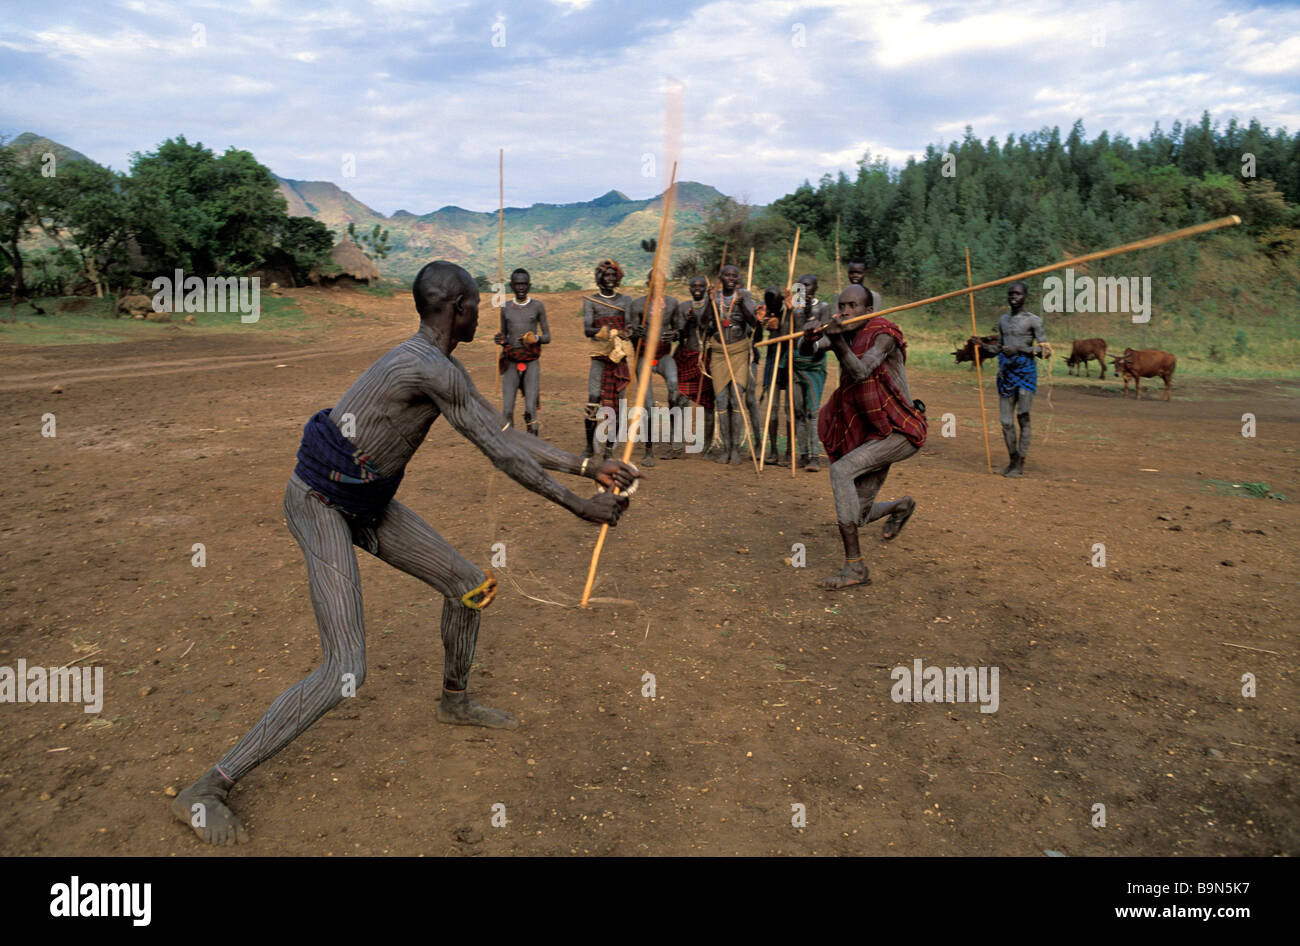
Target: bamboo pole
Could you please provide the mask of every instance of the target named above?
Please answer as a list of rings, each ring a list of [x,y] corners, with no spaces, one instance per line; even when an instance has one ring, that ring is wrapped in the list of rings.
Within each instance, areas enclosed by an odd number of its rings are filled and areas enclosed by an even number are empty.
[[[754,262],[754,247],[750,247],[748,266],[746,281],[746,292],[752,292],[752,281]]]
[[[974,295],[969,295],[972,330],[972,336],[974,340],[974,351],[980,399],[980,411],[981,425],[986,453],[986,463],[990,474],[992,473],[991,462],[991,455],[986,424],[984,390],[982,385],[981,350],[978,339],[975,310]],[[968,286],[973,285],[969,247],[965,249]]]
[[[794,338],[800,333],[793,333],[789,338],[787,350],[787,390],[789,433],[789,445],[790,465],[792,477],[796,476],[796,427],[794,413],[794,400],[793,393],[795,384],[793,360],[794,350]],[[797,227],[790,256],[786,292],[786,301],[789,306],[793,283],[793,278],[801,232],[801,228]],[[792,307],[791,313],[790,328],[795,328],[794,311]]]
[[[845,320],[841,323],[846,326],[859,323],[876,316],[890,314],[981,291],[1063,268],[1128,252],[1146,249],[1176,240],[1199,235],[1227,227],[1240,225],[1242,221],[1236,214],[1215,220],[1054,263],[964,289],[960,289]],[[759,343],[758,347],[775,344],[795,338],[804,333],[799,332],[791,335],[769,339]],[[818,326],[819,331],[828,326]]]
[[[671,238],[671,223],[677,165],[674,160],[669,186],[663,200],[663,215],[653,263],[653,278],[647,294],[647,311],[649,315],[648,338],[658,338],[662,326],[665,277],[661,259],[666,263],[669,256],[668,244]],[[638,425],[647,422],[642,405],[650,379],[651,358],[642,358],[638,364],[633,403]],[[580,604],[584,608],[588,607],[601,553],[609,531],[609,525],[603,523],[593,552]],[[622,461],[629,464],[636,439],[630,433],[624,445]],[[616,495],[620,490],[615,486],[613,491]]]

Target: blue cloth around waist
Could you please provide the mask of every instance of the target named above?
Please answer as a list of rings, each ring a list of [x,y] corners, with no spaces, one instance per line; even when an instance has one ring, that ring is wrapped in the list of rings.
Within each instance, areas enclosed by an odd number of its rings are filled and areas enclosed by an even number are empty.
[[[1017,388],[1022,388],[1030,392],[1036,392],[1037,382],[1037,370],[1034,355],[1021,353],[1011,354],[998,353],[999,370],[996,381],[1000,397],[1010,397],[1014,395]]]
[[[330,418],[331,409],[323,409],[312,416],[304,428],[295,474],[320,498],[366,527],[376,527],[397,490],[405,471],[386,478],[381,475],[371,459],[346,437]]]

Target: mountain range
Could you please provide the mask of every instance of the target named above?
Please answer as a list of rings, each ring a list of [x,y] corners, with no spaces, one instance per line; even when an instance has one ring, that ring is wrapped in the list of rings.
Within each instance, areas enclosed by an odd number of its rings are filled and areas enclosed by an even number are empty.
[[[614,189],[590,201],[564,204],[537,203],[523,208],[504,209],[504,263],[506,275],[520,265],[530,271],[535,286],[558,289],[569,281],[582,288],[592,284],[595,262],[611,255],[624,266],[629,284],[642,284],[652,256],[641,248],[641,241],[658,235],[662,195],[637,201]],[[332,182],[292,180],[273,175],[292,215],[314,217],[342,236],[350,222],[361,232],[370,232],[376,224],[389,231],[390,249],[386,258],[374,260],[385,276],[407,280],[425,263],[434,259],[449,259],[494,282],[497,268],[498,217],[496,212],[475,212],[451,205],[420,215],[401,209],[389,217],[371,208]],[[674,256],[679,257],[693,247],[692,232],[722,193],[707,184],[679,181],[675,205]],[[91,159],[69,147],[26,131],[11,141],[10,146],[52,151],[60,161]]]

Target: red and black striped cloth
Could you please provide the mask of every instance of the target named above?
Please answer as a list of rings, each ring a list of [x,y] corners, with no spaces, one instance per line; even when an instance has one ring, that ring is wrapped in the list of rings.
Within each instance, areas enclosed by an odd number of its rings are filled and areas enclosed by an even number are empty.
[[[711,363],[711,353],[707,350],[702,353],[695,350],[678,350],[673,356],[678,368],[678,392],[708,410],[713,409],[715,397],[711,380],[701,369],[700,358],[703,358],[705,372]]]
[[[867,379],[855,383],[842,371],[839,385],[821,409],[818,422],[818,435],[831,461],[836,461],[869,440],[882,439],[897,431],[918,448],[926,442],[927,424],[924,413],[906,400],[890,373],[882,363]],[[882,317],[876,317],[865,322],[851,343],[852,352],[860,359],[882,332],[894,338],[905,361],[906,345],[900,327]]]

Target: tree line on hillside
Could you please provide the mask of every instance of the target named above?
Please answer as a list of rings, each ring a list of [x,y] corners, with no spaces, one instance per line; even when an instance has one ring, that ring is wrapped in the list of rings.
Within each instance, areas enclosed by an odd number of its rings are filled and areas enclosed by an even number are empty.
[[[859,162],[855,177],[823,175],[816,187],[807,182],[760,211],[728,198],[717,201],[696,235],[696,250],[674,266],[674,276],[717,271],[725,246],[728,260],[745,268],[750,246],[755,248],[755,285],[785,285],[789,247],[796,226],[801,227],[800,252],[833,272],[837,231],[840,258],[865,260],[870,284],[914,297],[935,294],[965,285],[965,247],[970,246],[976,280],[1021,271],[1075,254],[1098,249],[1230,214],[1241,215],[1252,249],[1275,260],[1294,254],[1300,243],[1300,136],[1266,129],[1255,120],[1243,127],[1234,119],[1221,129],[1206,112],[1198,124],[1175,124],[1168,134],[1157,125],[1147,138],[1136,141],[1103,132],[1089,141],[1079,120],[1063,140],[1058,127],[981,143],[971,132],[946,147],[928,146],[923,157],[896,169],[867,153]],[[1173,244],[1144,255],[1141,265],[1156,278],[1179,279],[1196,260],[1192,244]]]
[[[289,258],[298,278],[327,259],[335,238],[327,226],[310,217],[290,216],[271,172],[246,151],[232,148],[220,155],[179,135],[147,153],[133,153],[129,172],[120,173],[86,160],[64,159],[37,146],[13,147],[0,140],[0,279],[9,284],[11,305],[34,296],[54,295],[80,288],[102,295],[126,289],[156,275],[182,269],[187,275],[220,276],[246,274],[271,260]]]

